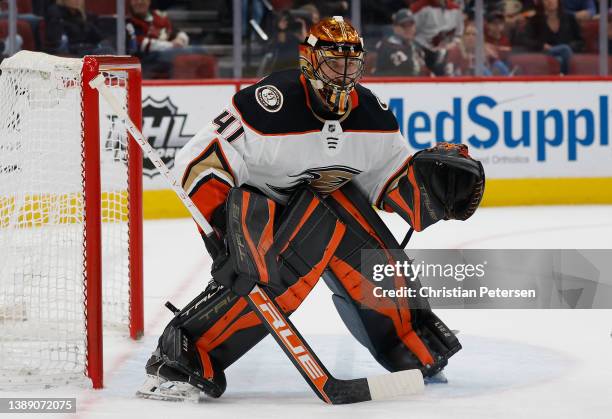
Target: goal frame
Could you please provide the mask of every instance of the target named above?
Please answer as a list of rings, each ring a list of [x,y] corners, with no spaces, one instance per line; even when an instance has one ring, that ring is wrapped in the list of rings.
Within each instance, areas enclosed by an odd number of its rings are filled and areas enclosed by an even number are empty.
[[[102,271],[102,205],[100,150],[100,98],[97,90],[90,87],[89,82],[101,72],[108,71],[119,71],[127,73],[127,111],[129,116],[140,129],[142,125],[141,66],[138,58],[126,56],[92,56],[84,56],[81,73],[81,101],[84,202],[85,225],[84,234],[85,321],[87,339],[86,344],[87,349],[85,370],[95,389],[103,388],[103,342]],[[142,151],[128,132],[128,219],[129,241],[129,330],[131,339],[139,339],[144,333],[143,292],[142,235]]]

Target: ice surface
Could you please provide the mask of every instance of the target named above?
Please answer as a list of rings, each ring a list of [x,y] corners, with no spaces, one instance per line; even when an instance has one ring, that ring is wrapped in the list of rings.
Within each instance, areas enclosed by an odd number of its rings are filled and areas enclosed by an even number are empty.
[[[222,398],[198,404],[135,399],[134,393],[143,381],[143,366],[171,313],[162,305],[167,299],[180,307],[201,291],[209,277],[210,261],[191,220],[166,220],[145,222],[145,337],[137,343],[111,333],[105,337],[105,390],[93,391],[86,384],[43,390],[0,392],[0,397],[77,397],[78,416],[82,418],[114,417],[151,418],[325,418],[523,418],[612,418],[612,310],[437,310],[438,315],[452,328],[461,330],[460,339],[465,348],[452,358],[446,372],[450,384],[427,385],[424,394],[400,400],[364,403],[346,406],[328,406],[319,401],[273,341],[267,338],[227,370],[228,390]],[[582,206],[574,207],[483,208],[468,222],[441,222],[422,233],[415,233],[409,247],[433,248],[612,248],[612,206]],[[385,372],[349,334],[334,310],[326,284],[320,282],[292,318],[331,372],[340,379]],[[397,216],[384,214],[384,218],[400,238],[407,229]]]

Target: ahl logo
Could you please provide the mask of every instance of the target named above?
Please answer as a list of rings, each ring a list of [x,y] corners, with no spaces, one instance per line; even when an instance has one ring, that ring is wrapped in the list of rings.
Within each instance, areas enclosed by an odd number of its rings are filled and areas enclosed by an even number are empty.
[[[159,101],[149,96],[144,99],[142,106],[143,120],[143,125],[142,130],[151,146],[155,148],[166,165],[171,169],[174,165],[174,158],[177,150],[183,147],[191,138],[194,134],[187,134],[183,132],[187,117],[187,114],[179,113],[177,106],[172,103],[169,96]],[[152,178],[158,174],[157,170],[148,158],[144,158],[143,165],[143,173]]]

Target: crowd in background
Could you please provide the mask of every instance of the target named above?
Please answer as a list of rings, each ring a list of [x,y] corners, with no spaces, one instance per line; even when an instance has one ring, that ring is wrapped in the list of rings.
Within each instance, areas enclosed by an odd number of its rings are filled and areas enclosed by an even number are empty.
[[[367,74],[371,76],[463,76],[475,74],[478,30],[474,20],[474,0],[361,0],[361,26],[367,52]],[[484,29],[484,75],[508,76],[530,74],[566,74],[591,72],[597,74],[594,65],[598,51],[599,0],[485,0]],[[228,62],[231,66],[232,0],[126,0],[126,52],[141,57],[146,78],[187,77],[215,77],[220,75],[219,63]],[[113,1],[73,0],[18,0],[17,49],[33,49],[66,56],[116,53],[116,12]],[[246,49],[246,75],[260,76],[274,70],[298,67],[298,44],[304,40],[310,25],[319,21],[322,16],[341,15],[347,18],[351,17],[351,2],[344,0],[242,0],[243,23],[242,28]],[[7,0],[0,0],[0,53],[7,54]],[[608,24],[608,55],[612,49],[612,24]],[[611,10],[603,10],[610,22]],[[590,62],[591,67],[580,64]]]
[[[596,38],[598,34],[598,12],[595,0],[504,0],[485,2],[484,29],[484,75],[510,76],[519,73],[529,73],[530,66],[553,63],[551,73],[570,74],[575,53],[597,53]],[[392,15],[392,34],[380,41],[376,48],[377,58],[373,73],[381,75],[424,75],[451,76],[474,75],[475,68],[477,28],[475,24],[473,2],[462,2],[458,0],[416,0]],[[588,50],[584,39],[590,40]],[[406,3],[391,1],[387,3]],[[612,46],[609,40],[608,49]]]

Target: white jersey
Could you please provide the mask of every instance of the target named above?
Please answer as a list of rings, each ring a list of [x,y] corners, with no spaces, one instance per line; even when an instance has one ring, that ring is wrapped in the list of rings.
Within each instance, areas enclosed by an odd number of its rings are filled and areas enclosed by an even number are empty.
[[[195,135],[176,156],[176,168],[183,177],[183,185],[191,197],[204,187],[203,195],[221,195],[224,187],[249,185],[258,189],[276,202],[285,204],[293,191],[306,183],[321,194],[328,194],[351,181],[367,196],[372,204],[378,205],[382,195],[399,175],[405,171],[409,153],[406,141],[399,131],[397,122],[392,112],[369,90],[358,85],[351,96],[352,106],[349,115],[339,120],[337,115],[313,110],[310,90],[305,80],[297,70],[275,73],[237,93],[230,104],[207,126]]]

